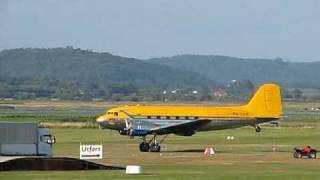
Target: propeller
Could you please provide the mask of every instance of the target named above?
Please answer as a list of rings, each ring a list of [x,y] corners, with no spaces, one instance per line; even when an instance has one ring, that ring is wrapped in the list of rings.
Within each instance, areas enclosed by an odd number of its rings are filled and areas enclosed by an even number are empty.
[[[130,119],[125,119],[125,122],[127,131],[127,135],[131,136],[132,134],[132,128],[133,130],[132,125],[132,121],[131,123]]]
[[[132,132],[132,128],[133,130],[132,125],[132,119],[134,119],[134,117],[127,112],[123,110],[119,110],[128,116],[130,118],[125,119],[125,123],[127,132],[127,135],[131,136]]]

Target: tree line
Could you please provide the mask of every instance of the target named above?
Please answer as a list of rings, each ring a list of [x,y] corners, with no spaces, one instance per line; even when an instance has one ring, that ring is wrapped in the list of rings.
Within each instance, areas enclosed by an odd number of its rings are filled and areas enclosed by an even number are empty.
[[[86,50],[76,49],[72,47],[64,48],[32,48],[5,50],[0,52],[0,99],[12,98],[15,99],[51,99],[74,100],[100,100],[123,101],[208,101],[212,100],[231,101],[237,100],[244,101],[251,97],[259,84],[250,78],[244,79],[239,75],[236,79],[229,81],[228,79],[223,82],[218,78],[207,77],[206,73],[196,72],[187,68],[182,68],[186,62],[181,60],[181,66],[177,67],[177,62],[173,59],[175,65],[157,63],[152,60],[141,60],[117,56],[107,53],[99,53]],[[284,89],[283,92],[285,98],[292,99],[303,99],[304,95],[298,89],[293,91]],[[212,71],[224,69],[223,67],[215,62]],[[201,61],[193,61],[195,69]],[[188,67],[191,61],[189,56],[186,56]],[[230,70],[224,74],[229,77],[229,74],[235,73]],[[212,66],[212,62],[206,62],[208,67]],[[279,60],[278,64],[285,63]],[[202,68],[203,71],[209,71],[205,68]],[[215,92],[221,93],[217,96]],[[223,66],[227,66],[229,61]]]

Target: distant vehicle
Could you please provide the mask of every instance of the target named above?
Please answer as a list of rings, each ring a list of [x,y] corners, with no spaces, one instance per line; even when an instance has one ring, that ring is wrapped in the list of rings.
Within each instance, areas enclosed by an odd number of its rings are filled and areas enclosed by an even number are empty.
[[[294,152],[295,151],[293,155],[295,159],[296,158],[302,158],[303,156],[307,156],[306,157],[315,159],[316,157],[317,151],[318,150],[314,149],[311,148],[309,152],[306,152],[302,149],[294,148]]]
[[[279,122],[277,121],[271,121],[270,123],[271,127],[278,127],[279,126]]]
[[[49,156],[49,157],[53,155],[53,145],[55,142],[55,138],[49,133],[49,129],[45,128],[38,128],[38,125],[34,123],[6,122],[0,122],[0,155],[4,156]]]
[[[255,127],[256,132],[262,131],[258,124],[277,120],[281,118],[282,114],[282,104],[280,91],[280,87],[275,84],[264,84],[259,88],[254,96],[247,105],[211,107],[213,106],[184,106],[162,105],[136,105],[115,107],[107,111],[107,113],[97,118],[97,122],[103,127],[120,131],[120,135],[127,135],[131,137],[138,136],[144,141],[140,144],[140,151],[145,152],[149,151],[154,152],[160,152],[160,146],[156,138],[157,135],[174,134],[184,136],[190,136],[199,131],[205,131],[227,129],[250,125]],[[145,140],[147,135],[154,135],[149,141]]]

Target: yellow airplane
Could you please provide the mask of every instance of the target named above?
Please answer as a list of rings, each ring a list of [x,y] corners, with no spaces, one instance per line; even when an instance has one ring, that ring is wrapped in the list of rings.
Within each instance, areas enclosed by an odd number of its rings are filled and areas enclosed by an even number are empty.
[[[144,141],[139,146],[141,152],[160,152],[160,145],[156,138],[157,135],[174,134],[184,136],[190,136],[199,131],[204,131],[217,130],[241,127],[242,126],[254,126],[256,131],[260,133],[261,129],[258,124],[280,119],[282,115],[282,109],[281,94],[279,85],[269,83],[262,85],[248,104],[244,105],[230,106],[197,106],[153,105],[138,105],[122,106],[109,109],[105,114],[96,119],[100,126],[119,131],[120,135],[127,135],[131,137],[138,136]],[[146,135],[152,135],[154,136],[147,142]]]

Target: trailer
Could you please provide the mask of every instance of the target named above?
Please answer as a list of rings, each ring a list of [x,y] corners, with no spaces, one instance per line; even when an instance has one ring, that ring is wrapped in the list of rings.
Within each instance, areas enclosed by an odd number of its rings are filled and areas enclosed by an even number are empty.
[[[39,128],[36,123],[22,122],[0,122],[0,155],[3,156],[44,156],[51,157],[53,154],[53,145],[56,141],[54,137],[50,134],[49,129],[45,128]]]

